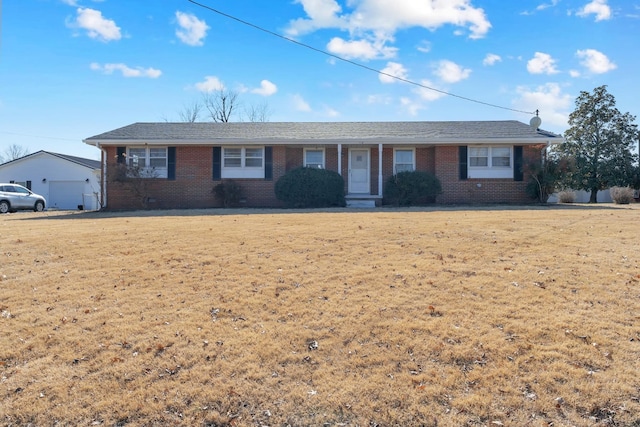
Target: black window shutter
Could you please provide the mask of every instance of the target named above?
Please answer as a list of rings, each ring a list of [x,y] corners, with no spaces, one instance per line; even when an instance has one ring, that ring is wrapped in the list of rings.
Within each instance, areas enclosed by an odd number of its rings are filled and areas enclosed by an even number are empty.
[[[268,146],[264,148],[265,166],[265,180],[270,181],[273,179],[273,158],[272,147]]]
[[[117,163],[121,164],[122,163],[126,163],[126,147],[117,147]]]
[[[212,177],[214,181],[221,180],[221,164],[222,166],[221,157],[221,147],[213,147],[213,175]]]
[[[523,146],[514,146],[514,181],[523,181]]]
[[[168,165],[167,179],[170,180],[175,180],[176,178],[176,147],[168,147],[167,156],[168,154],[168,162],[167,167]]]
[[[459,180],[468,180],[468,150],[467,146],[459,146]]]

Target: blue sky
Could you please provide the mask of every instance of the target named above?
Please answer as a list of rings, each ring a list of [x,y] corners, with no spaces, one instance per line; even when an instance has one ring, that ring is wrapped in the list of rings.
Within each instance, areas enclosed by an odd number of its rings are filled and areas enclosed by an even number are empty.
[[[246,109],[267,105],[270,121],[518,120],[528,123],[532,115],[511,110],[530,112],[539,109],[543,128],[563,134],[577,94],[605,84],[622,112],[640,115],[640,90],[638,85],[640,25],[640,0],[198,0],[203,5],[327,53],[333,57],[272,35],[186,0],[15,0],[2,2],[0,53],[0,154],[13,143],[33,151],[44,150],[99,159],[99,150],[82,143],[82,139],[135,122],[156,121],[180,121],[180,113],[208,92],[220,89],[236,92],[241,105],[233,121],[247,120]],[[338,57],[363,65],[367,69],[342,61]],[[424,87],[458,95],[451,97]],[[205,109],[199,120],[207,121]],[[415,84],[388,77],[395,76]]]

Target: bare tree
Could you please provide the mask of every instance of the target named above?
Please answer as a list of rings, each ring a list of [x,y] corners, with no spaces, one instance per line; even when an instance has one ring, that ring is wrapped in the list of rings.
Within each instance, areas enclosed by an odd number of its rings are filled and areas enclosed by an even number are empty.
[[[25,156],[25,155],[29,154],[29,150],[25,147],[21,146],[17,144],[12,144],[3,151],[0,155],[0,163],[8,162]]]
[[[211,118],[214,122],[229,122],[236,109],[238,108],[238,93],[234,91],[229,91],[224,89],[220,89],[203,95],[203,102],[208,111]]]
[[[179,111],[179,118],[181,122],[185,122],[192,123],[199,121],[198,120],[203,108],[203,104],[196,100],[191,103],[183,105],[183,109]]]
[[[268,122],[272,113],[272,111],[269,105],[266,101],[261,102],[263,103],[249,105],[249,107],[244,109],[244,114],[248,122]]]

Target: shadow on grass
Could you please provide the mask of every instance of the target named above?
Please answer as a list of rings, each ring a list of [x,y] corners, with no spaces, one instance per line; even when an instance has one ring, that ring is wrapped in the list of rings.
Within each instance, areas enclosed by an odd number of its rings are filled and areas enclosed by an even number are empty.
[[[372,208],[326,208],[304,209],[272,208],[218,208],[196,209],[146,210],[122,211],[48,211],[44,213],[25,213],[23,218],[21,213],[9,214],[22,216],[16,220],[54,220],[120,218],[155,217],[183,217],[206,216],[243,215],[270,215],[328,213],[375,213],[404,212],[408,213],[425,212],[446,212],[463,211],[467,212],[482,211],[549,211],[582,210],[586,211],[603,210],[635,209],[636,204],[620,205],[610,203],[588,204],[577,204],[541,204],[519,205],[503,205],[499,204],[489,205],[435,205],[412,207],[403,207],[387,206]]]

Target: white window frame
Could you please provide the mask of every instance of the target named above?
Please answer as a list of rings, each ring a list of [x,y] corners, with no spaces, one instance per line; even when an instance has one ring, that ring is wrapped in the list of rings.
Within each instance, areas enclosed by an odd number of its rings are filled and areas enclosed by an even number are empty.
[[[409,171],[416,171],[416,153],[415,148],[394,148],[393,159],[393,171],[394,175],[398,173],[398,165],[402,164],[403,165],[409,165],[409,163],[402,163],[398,162],[397,153],[400,152],[411,152],[412,156],[412,161],[410,165],[410,169],[404,169],[399,172],[410,170]]]
[[[484,145],[481,146],[477,145],[468,147],[468,155],[467,159],[468,169],[468,178],[513,178],[513,165],[514,161],[513,156],[513,146],[509,145],[490,146]],[[508,148],[509,152],[509,166],[494,165],[494,150],[503,150]],[[472,156],[473,149],[479,149],[477,148],[487,149],[486,166],[473,166],[471,159],[475,157],[485,157],[483,156]]]
[[[221,178],[264,178],[265,174],[265,150],[263,146],[245,146],[241,147],[235,146],[230,146],[228,147],[222,147],[221,160],[222,160],[221,171]],[[226,157],[228,150],[237,150],[240,149],[240,164],[237,166],[226,166],[225,160],[232,157]],[[247,149],[251,152],[260,151],[260,157],[254,156],[247,156]],[[246,165],[257,159],[260,159],[261,166],[256,166]]]
[[[303,159],[303,163],[304,167],[312,167],[321,169],[325,169],[325,149],[323,148],[304,148]],[[322,158],[321,163],[309,163],[307,157],[307,153],[309,153],[310,152],[321,152]]]
[[[129,168],[137,168],[140,163],[140,159],[142,158],[144,166],[140,167],[139,174],[136,174],[136,177],[147,178],[167,178],[168,174],[168,147],[159,147],[155,146],[151,147],[145,146],[129,146],[126,151],[126,163]],[[152,158],[156,159],[164,159],[164,165],[152,167],[150,166]],[[152,157],[152,151],[164,150],[164,157],[154,156]],[[135,155],[130,150],[144,150],[144,157]],[[131,170],[128,175],[134,175]]]

